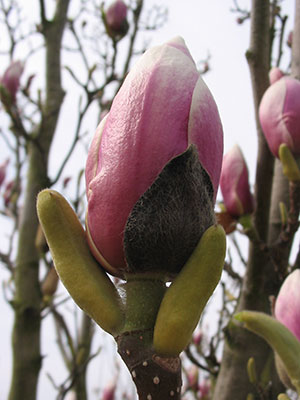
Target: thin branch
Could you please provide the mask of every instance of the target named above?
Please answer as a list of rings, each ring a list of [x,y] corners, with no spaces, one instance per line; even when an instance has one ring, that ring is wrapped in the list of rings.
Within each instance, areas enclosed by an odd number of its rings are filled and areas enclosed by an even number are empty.
[[[75,349],[72,337],[69,330],[67,325],[62,315],[52,306],[50,307],[51,311],[54,317],[56,323],[58,338],[58,344],[65,363],[68,369],[70,368],[70,364],[75,357]],[[71,358],[67,353],[66,348],[64,343],[63,342],[61,332],[63,332],[67,340],[68,349],[70,350],[71,356]]]
[[[287,16],[281,17],[279,16],[280,21],[281,23],[279,39],[278,46],[278,53],[276,65],[278,67],[280,66],[281,60],[283,53],[282,46],[283,48],[283,43],[285,28],[288,17]]]
[[[239,283],[243,282],[242,281],[242,277],[236,272],[232,269],[232,267],[231,263],[225,262],[224,265],[224,271],[233,279]]]
[[[40,8],[40,17],[42,25],[45,25],[47,22],[45,8],[45,1],[43,0],[39,0]]]
[[[84,117],[91,103],[91,101],[87,101],[87,102],[83,110],[79,112],[79,115],[76,128],[75,130],[75,134],[71,145],[57,173],[55,178],[51,181],[51,186],[55,184],[59,179],[67,163],[70,158],[77,143],[80,137],[80,135],[81,125]]]

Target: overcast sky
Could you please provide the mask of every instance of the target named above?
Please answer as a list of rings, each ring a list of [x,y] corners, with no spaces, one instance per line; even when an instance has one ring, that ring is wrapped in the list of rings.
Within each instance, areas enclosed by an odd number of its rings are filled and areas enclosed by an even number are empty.
[[[153,45],[159,44],[175,36],[179,35],[183,37],[195,61],[203,60],[209,54],[211,55],[210,62],[211,71],[204,76],[204,80],[210,89],[218,106],[224,130],[224,138],[225,152],[238,142],[249,165],[251,183],[254,183],[256,151],[256,136],[249,73],[245,55],[249,42],[249,20],[242,25],[236,23],[237,14],[231,12],[230,10],[234,5],[232,0],[187,0],[183,1],[165,0],[145,0],[146,5],[159,3],[168,7],[169,11],[169,18],[165,26],[153,35],[152,41]],[[6,400],[11,373],[10,338],[12,326],[12,312],[1,296],[0,303],[1,314],[0,325],[1,338],[0,345],[0,400]],[[39,388],[39,399],[48,400],[54,400],[54,392],[44,372],[53,371],[53,367],[51,364],[57,355],[55,342],[47,351],[43,372]],[[108,380],[111,374],[109,362],[103,349],[103,359],[94,363],[92,379]],[[286,0],[283,5],[287,14],[291,15],[287,23],[286,36],[291,29],[293,24],[292,16],[294,7],[294,1]],[[24,3],[28,14],[31,18],[35,15],[39,2],[35,0],[21,0],[20,4]],[[49,320],[43,329],[43,342],[50,340],[48,334],[52,329],[52,322]],[[97,341],[98,345],[111,343],[111,339],[105,334]],[[99,362],[105,365],[106,376],[98,377]],[[62,371],[59,361],[54,372],[55,377],[61,382],[60,378]],[[240,7],[250,7],[250,1],[240,1]],[[288,65],[288,57],[282,65],[283,69]],[[90,400],[98,398],[95,394]],[[3,69],[0,63],[0,74]],[[91,386],[99,383],[94,381]]]

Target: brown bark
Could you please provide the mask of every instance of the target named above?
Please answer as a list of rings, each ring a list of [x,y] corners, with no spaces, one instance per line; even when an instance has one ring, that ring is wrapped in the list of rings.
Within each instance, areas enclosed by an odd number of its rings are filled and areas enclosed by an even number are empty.
[[[137,389],[139,400],[156,400],[166,399],[180,400],[180,396],[182,383],[181,378],[181,365],[180,358],[163,358],[158,356],[154,351],[152,347],[152,338],[153,332],[149,330],[136,331],[126,332],[116,338],[118,346],[118,352],[127,366],[130,372]]]
[[[124,286],[126,296],[125,317],[125,325],[123,331],[115,339],[118,346],[118,351],[130,372],[137,389],[139,400],[180,399],[181,385],[181,363],[179,357],[171,358],[165,358],[157,355],[153,347],[153,331],[157,314],[161,301],[166,289],[164,281],[159,278],[146,277],[146,274],[129,274],[128,279]]]
[[[41,294],[39,282],[39,256],[35,244],[35,240],[38,224],[36,212],[36,196],[41,189],[47,187],[48,183],[47,165],[50,146],[56,127],[63,95],[61,84],[61,67],[60,58],[61,42],[67,15],[69,0],[57,2],[57,8],[53,21],[43,21],[44,33],[46,44],[46,67],[47,71],[46,84],[46,98],[39,132],[31,135],[32,139],[28,143],[28,168],[24,203],[20,222],[15,273],[15,293],[14,304],[15,317],[13,331],[13,372],[9,400],[24,400],[35,399],[40,368],[42,358],[40,352],[40,327],[41,319],[40,315],[41,299]]]

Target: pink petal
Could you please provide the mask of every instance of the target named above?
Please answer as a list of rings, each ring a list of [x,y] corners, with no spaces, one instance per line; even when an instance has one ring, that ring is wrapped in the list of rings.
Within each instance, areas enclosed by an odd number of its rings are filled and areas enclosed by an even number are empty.
[[[275,317],[282,323],[300,340],[300,270],[296,269],[286,278],[282,285],[275,303]]]
[[[220,186],[225,206],[227,211],[231,216],[238,217],[247,213],[251,213],[253,210],[253,198],[249,187],[247,166],[244,158],[239,146],[236,145],[224,156],[220,181]]]
[[[300,115],[299,111],[300,107],[300,83],[298,80],[288,77],[283,77],[268,88],[262,99],[259,110],[259,115],[262,128],[270,149],[273,154],[278,158],[278,151],[280,144],[285,143],[296,155],[300,154]]]

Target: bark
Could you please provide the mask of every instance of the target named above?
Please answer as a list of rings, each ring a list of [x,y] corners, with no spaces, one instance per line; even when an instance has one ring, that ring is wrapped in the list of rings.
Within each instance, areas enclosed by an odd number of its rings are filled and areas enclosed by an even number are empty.
[[[181,363],[179,357],[173,358],[164,358],[157,355],[151,347],[153,331],[149,331],[141,330],[142,331],[125,332],[116,339],[118,346],[118,352],[127,366],[130,372],[137,389],[139,400],[157,400],[166,399],[180,400],[181,387],[182,383],[181,378]]]
[[[138,395],[140,400],[154,400],[167,399],[180,400],[180,395],[182,382],[181,377],[181,362],[179,357],[169,358],[165,358],[157,355],[152,345],[153,337],[153,329],[160,304],[166,289],[165,283],[159,279],[146,278],[144,274],[136,274],[130,276],[125,286],[126,300],[125,325],[122,333],[115,338],[118,346],[118,351],[130,372],[137,389]]]
[[[48,185],[47,163],[50,146],[56,127],[63,95],[61,84],[61,71],[60,54],[61,42],[67,15],[69,0],[57,2],[56,12],[53,21],[43,21],[44,33],[46,44],[46,67],[47,71],[46,84],[46,98],[39,131],[31,135],[32,140],[28,141],[28,168],[24,203],[20,221],[15,273],[15,297],[13,302],[15,314],[13,332],[13,372],[9,397],[10,400],[24,400],[35,399],[40,368],[42,358],[40,352],[40,328],[41,320],[40,316],[41,296],[39,281],[39,257],[35,244],[35,240],[38,224],[36,212],[36,197],[39,191]]]
[[[92,342],[94,331],[94,324],[92,320],[85,314],[83,314],[82,317],[81,329],[79,337],[79,341],[77,350],[76,367],[77,371],[77,375],[75,381],[74,390],[76,394],[76,398],[82,400],[88,400],[87,390],[86,373],[88,366],[90,358],[90,354]]]

